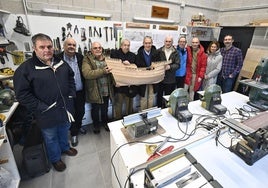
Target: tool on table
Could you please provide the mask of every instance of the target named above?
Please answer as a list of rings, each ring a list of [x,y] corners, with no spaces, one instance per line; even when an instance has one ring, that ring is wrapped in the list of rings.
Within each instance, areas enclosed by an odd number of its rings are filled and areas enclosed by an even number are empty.
[[[268,121],[267,117],[268,113],[266,111],[261,113],[242,122],[238,122],[237,120],[231,118],[227,118],[221,121],[221,123],[229,127],[237,132],[242,135],[243,139],[239,140],[237,144],[233,145],[229,148],[231,152],[233,152],[243,160],[245,161],[245,163],[251,166],[252,165],[257,161],[268,154]]]
[[[221,91],[222,93],[221,87],[215,84],[212,84],[206,89],[204,95],[201,99],[202,103],[201,106],[206,109],[212,112],[213,112],[218,115],[221,115],[226,113],[227,109],[225,106],[221,105]]]
[[[178,88],[172,92],[169,98],[169,106],[170,106],[168,110],[172,115],[173,116],[181,122],[184,122],[191,121],[192,117],[193,116],[191,112],[188,111],[188,103],[189,105],[188,92],[183,88]]]
[[[110,27],[110,30],[111,40],[113,40],[113,27]]]
[[[169,139],[169,137],[166,137],[165,140],[160,143],[155,149],[152,155],[156,154],[167,142]]]
[[[105,31],[106,42],[108,42],[108,27],[106,27],[108,26],[104,27]]]
[[[241,80],[240,83],[244,84],[250,87],[249,97],[249,101],[248,104],[263,111],[268,110],[268,73],[267,75],[268,69],[268,57],[264,58],[262,58],[260,62],[256,68],[253,77],[253,79],[249,79]]]
[[[156,153],[151,155],[147,160],[148,161],[150,161],[159,157],[166,154],[171,152],[174,148],[174,146],[170,146],[160,151],[156,152]]]
[[[161,108],[150,108],[138,113],[130,115],[123,117],[123,124],[127,129],[128,132],[130,136],[137,138],[143,136],[156,132],[158,128],[158,121],[156,117],[161,116]]]

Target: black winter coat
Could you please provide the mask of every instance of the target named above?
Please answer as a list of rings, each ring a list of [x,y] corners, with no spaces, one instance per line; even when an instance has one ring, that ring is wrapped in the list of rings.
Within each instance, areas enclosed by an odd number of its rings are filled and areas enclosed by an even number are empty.
[[[73,99],[76,95],[74,79],[74,74],[70,66],[66,63],[60,60],[58,57],[54,56],[54,61],[53,68],[41,62],[33,52],[33,57],[28,60],[19,66],[16,70],[14,76],[14,86],[16,97],[19,103],[27,108],[31,112],[33,112],[38,126],[41,128],[48,128],[56,126],[59,124],[65,123],[69,120],[67,115],[67,111],[73,114],[74,110],[73,103]]]
[[[113,58],[119,59],[123,61],[129,61],[131,63],[135,63],[136,56],[135,54],[131,52],[123,53],[122,49],[121,48],[118,50],[112,50],[111,53],[110,57]],[[134,86],[134,85],[132,86],[128,86],[114,87],[114,92],[117,93],[123,93],[130,97],[135,97],[138,91],[138,86]]]

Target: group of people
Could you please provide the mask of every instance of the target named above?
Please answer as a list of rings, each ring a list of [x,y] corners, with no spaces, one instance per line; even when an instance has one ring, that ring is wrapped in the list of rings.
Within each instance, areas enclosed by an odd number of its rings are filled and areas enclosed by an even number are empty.
[[[89,53],[84,56],[76,52],[77,42],[72,38],[67,38],[63,45],[64,51],[59,54],[54,54],[53,43],[50,37],[44,34],[40,33],[32,36],[33,50],[33,57],[29,59],[17,68],[14,75],[14,87],[17,99],[19,103],[27,108],[29,112],[33,113],[37,123],[41,130],[49,159],[54,167],[58,171],[63,171],[66,167],[65,163],[61,160],[61,155],[66,154],[70,156],[75,156],[78,151],[74,148],[78,143],[78,133],[86,134],[86,130],[81,127],[82,121],[85,111],[84,106],[86,101],[91,104],[91,115],[93,122],[93,133],[99,134],[102,126],[109,132],[108,121],[108,108],[110,100],[113,105],[113,115],[114,119],[122,119],[123,116],[133,113],[133,99],[136,95],[140,95],[140,101],[139,110],[147,109],[156,105],[159,107],[165,107],[162,101],[163,95],[168,95],[177,88],[184,88],[188,90],[191,100],[194,100],[194,93],[198,90],[217,82],[222,88],[223,92],[227,92],[231,90],[236,76],[239,72],[243,63],[241,50],[232,45],[233,39],[231,35],[225,36],[224,41],[225,47],[220,49],[218,42],[211,42],[206,53],[197,37],[192,38],[191,45],[186,46],[187,42],[184,35],[179,38],[177,48],[173,44],[173,40],[172,36],[166,36],[163,47],[156,49],[150,36],[144,37],[143,44],[138,50],[137,54],[130,52],[130,41],[126,39],[122,39],[120,49],[111,51],[110,57],[120,59],[125,66],[135,63],[137,67],[145,67],[150,68],[152,62],[163,61],[170,61],[165,66],[165,75],[164,80],[157,84],[148,84],[136,86],[117,86],[112,75],[112,71],[106,64],[102,46],[99,42],[93,42]],[[71,147],[68,140],[69,130],[71,134]]]

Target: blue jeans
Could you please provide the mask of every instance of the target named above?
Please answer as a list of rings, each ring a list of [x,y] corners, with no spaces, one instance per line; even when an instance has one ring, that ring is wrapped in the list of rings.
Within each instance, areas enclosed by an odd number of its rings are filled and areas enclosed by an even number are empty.
[[[221,86],[222,92],[222,93],[226,93],[232,91],[233,89],[234,84],[236,79],[236,77],[234,78],[222,78],[222,76],[219,76],[217,80],[217,85]]]
[[[61,153],[65,151],[70,149],[69,143],[68,140],[68,132],[70,127],[70,123],[68,122],[64,123],[63,123],[51,128],[41,129],[41,130],[44,140],[46,147],[48,157],[51,163],[52,162],[53,163],[59,161],[61,158]]]

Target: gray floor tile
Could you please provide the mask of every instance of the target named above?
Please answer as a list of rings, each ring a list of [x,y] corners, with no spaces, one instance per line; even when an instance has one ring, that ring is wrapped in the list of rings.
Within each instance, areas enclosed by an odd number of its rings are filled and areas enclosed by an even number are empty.
[[[110,154],[110,148],[108,148],[104,150],[99,152],[99,156],[101,163],[101,170],[103,174],[104,180],[105,178],[105,183],[106,185],[110,185],[112,184],[111,179],[111,171]]]
[[[25,180],[20,182],[20,188],[82,188],[86,187],[107,188],[112,188],[111,177],[110,154],[110,133],[106,131],[102,128],[100,134],[93,134],[92,127],[86,127],[88,132],[86,135],[79,135],[79,143],[76,148],[78,151],[78,155],[74,157],[70,157],[65,155],[61,159],[66,163],[67,169],[63,172],[57,172],[52,168],[49,173],[29,180]],[[16,157],[20,160],[20,156]],[[18,151],[16,155],[19,155]]]

